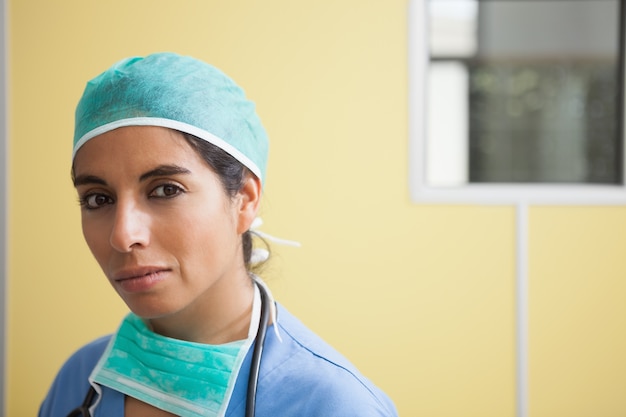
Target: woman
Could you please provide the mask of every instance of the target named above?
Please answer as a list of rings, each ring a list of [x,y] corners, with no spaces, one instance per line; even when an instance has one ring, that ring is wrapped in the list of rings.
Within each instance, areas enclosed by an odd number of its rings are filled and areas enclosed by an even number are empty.
[[[250,270],[265,252],[253,248],[251,230],[258,211],[267,160],[268,139],[251,103],[228,76],[201,61],[168,52],[122,60],[88,83],[76,111],[72,177],[79,197],[84,238],[110,283],[131,310],[115,334],[97,340],[81,348],[63,365],[39,411],[41,417],[75,415],[110,416],[356,416],[396,416],[392,402],[343,358],[273,300],[263,282]]]

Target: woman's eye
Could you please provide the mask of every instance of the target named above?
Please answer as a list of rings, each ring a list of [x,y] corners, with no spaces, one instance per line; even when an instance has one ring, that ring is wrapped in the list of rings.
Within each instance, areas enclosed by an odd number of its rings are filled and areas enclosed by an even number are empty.
[[[85,196],[80,199],[80,204],[87,209],[97,209],[107,204],[111,204],[113,200],[109,196],[102,194],[90,194]]]
[[[163,198],[170,198],[175,196],[185,191],[180,187],[176,185],[172,184],[164,184],[157,187],[151,192],[150,197]]]

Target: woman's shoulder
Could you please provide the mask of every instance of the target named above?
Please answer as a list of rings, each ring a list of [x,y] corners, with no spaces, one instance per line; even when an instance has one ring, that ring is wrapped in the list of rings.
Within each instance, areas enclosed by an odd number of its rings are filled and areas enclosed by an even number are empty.
[[[62,366],[57,374],[53,383],[49,390],[47,395],[40,407],[39,417],[58,416],[65,416],[75,407],[81,403],[89,388],[89,384],[88,377],[106,348],[111,336],[109,335],[97,339],[85,345],[72,354]]]
[[[96,339],[84,345],[73,353],[61,368],[59,375],[64,376],[62,375],[81,377],[88,377],[105,350],[111,338],[111,335],[107,335]]]
[[[360,415],[392,417],[397,415],[394,405],[387,395],[367,378],[346,358],[317,335],[279,304],[278,311],[278,324],[283,343],[271,338],[274,346],[265,350],[263,354],[271,357],[270,366],[263,378],[283,394],[287,401],[283,406],[309,411],[308,415],[329,415],[356,416]],[[283,415],[298,415],[295,413]],[[274,394],[269,396],[276,398]]]

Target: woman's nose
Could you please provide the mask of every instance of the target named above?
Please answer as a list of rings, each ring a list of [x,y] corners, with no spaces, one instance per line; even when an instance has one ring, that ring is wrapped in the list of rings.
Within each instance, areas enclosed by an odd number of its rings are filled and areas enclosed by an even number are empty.
[[[136,203],[132,202],[117,201],[116,208],[115,217],[110,237],[110,244],[116,250],[123,253],[130,252],[133,248],[146,247],[149,243],[150,232],[149,224],[150,222],[149,215],[141,210]]]

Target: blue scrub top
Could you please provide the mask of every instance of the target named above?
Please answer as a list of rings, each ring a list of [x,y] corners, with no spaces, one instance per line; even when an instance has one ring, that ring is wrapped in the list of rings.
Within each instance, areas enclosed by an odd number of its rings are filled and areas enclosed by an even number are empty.
[[[256,406],[256,417],[397,417],[397,412],[393,403],[384,393],[358,372],[351,363],[306,327],[278,303],[278,324],[282,342],[276,338],[273,327],[268,329],[262,358]],[[63,365],[40,408],[39,417],[65,417],[69,412],[82,403],[89,388],[88,377],[110,340],[110,335],[96,340],[80,349]],[[245,402],[252,352],[250,348],[237,379],[233,394],[226,412],[225,417],[243,417],[245,410]],[[93,417],[124,416],[124,395],[116,391],[103,387],[103,394]]]

